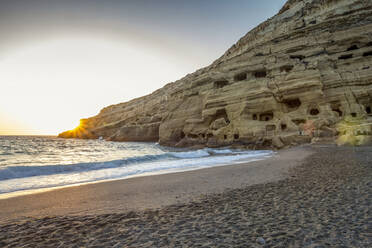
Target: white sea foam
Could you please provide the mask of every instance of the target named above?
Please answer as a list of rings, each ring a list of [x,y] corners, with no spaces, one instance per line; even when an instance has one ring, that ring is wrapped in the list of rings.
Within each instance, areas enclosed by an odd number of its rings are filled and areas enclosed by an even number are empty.
[[[207,150],[201,149],[199,150],[183,152],[175,152],[169,153],[173,156],[177,158],[197,158],[206,157],[211,155]]]

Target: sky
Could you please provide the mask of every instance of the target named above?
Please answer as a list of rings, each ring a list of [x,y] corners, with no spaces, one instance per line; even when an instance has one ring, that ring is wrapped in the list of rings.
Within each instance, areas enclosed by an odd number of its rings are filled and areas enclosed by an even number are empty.
[[[145,95],[202,67],[209,65],[251,29],[277,13],[286,0],[183,0],[0,0],[0,135],[56,135],[60,132],[76,127],[80,119],[96,115],[103,107],[133,99]]]

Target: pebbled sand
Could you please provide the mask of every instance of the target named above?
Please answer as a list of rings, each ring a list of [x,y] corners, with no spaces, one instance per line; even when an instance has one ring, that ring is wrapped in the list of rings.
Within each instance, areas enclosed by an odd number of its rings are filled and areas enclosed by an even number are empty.
[[[166,175],[140,178],[75,187],[0,201],[1,217],[3,222],[0,226],[0,247],[371,247],[372,241],[371,229],[372,163],[372,147],[305,146],[280,152],[276,158],[251,164],[224,167]],[[28,210],[23,215],[33,218],[25,218],[11,207]],[[141,191],[138,198],[129,193],[129,184],[135,192]],[[131,211],[130,203],[139,206],[135,211]],[[38,201],[52,197],[49,203],[34,201]],[[80,205],[76,197],[84,197]],[[14,204],[34,204],[21,207]],[[54,201],[62,205],[52,207]]]

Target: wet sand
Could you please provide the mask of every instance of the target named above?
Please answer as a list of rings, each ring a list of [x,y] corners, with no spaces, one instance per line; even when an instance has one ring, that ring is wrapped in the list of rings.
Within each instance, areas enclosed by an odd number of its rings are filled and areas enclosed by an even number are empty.
[[[244,164],[211,168],[201,170],[107,182],[60,189],[42,193],[0,200],[0,247],[7,247],[261,247],[370,247],[372,241],[370,224],[372,187],[372,147],[337,147],[332,146],[304,146],[282,151],[271,159]]]

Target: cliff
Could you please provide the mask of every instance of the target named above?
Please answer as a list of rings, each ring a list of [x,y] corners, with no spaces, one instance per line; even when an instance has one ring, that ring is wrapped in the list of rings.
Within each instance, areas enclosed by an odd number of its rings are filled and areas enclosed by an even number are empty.
[[[58,136],[66,138],[103,138],[116,141],[159,141],[160,144],[174,146],[190,146],[195,145],[218,146],[240,144],[252,147],[281,147],[310,141],[313,137],[335,137],[338,133],[335,125],[348,116],[368,122],[371,118],[372,98],[372,0],[289,0],[277,14],[246,34],[221,57],[210,65],[165,86],[149,95],[102,109],[98,115],[81,121],[80,126],[73,130],[62,133]],[[372,130],[368,129],[364,135],[370,135]]]

